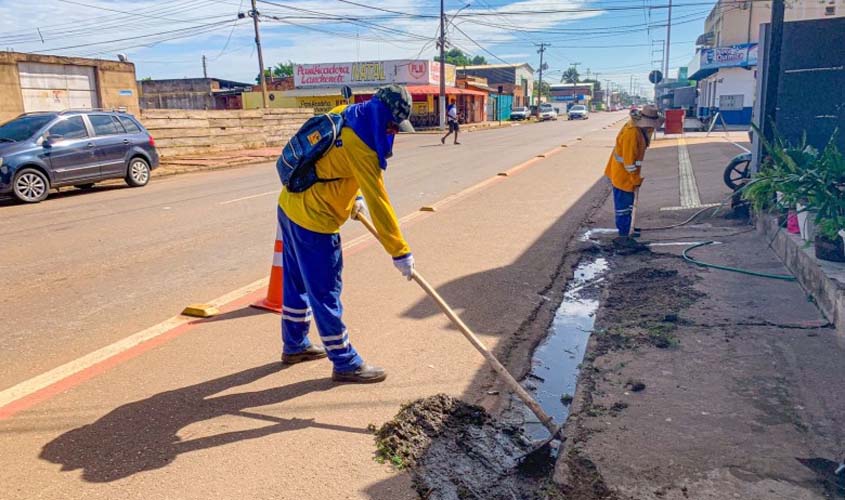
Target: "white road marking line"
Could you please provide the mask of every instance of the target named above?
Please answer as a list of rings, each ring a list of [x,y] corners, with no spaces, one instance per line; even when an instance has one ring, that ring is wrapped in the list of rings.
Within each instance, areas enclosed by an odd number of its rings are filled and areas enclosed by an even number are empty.
[[[260,197],[265,196],[272,194],[278,194],[280,190],[275,190],[253,195],[243,197],[235,199],[224,201],[217,204],[219,205],[225,205],[237,202],[246,200]]]
[[[116,355],[120,354],[134,347],[159,336],[171,330],[196,320],[195,318],[177,315],[157,324],[60,366],[11,387],[0,392],[0,408],[50,386],[55,383],[87,369]],[[258,290],[267,285],[269,278],[263,278],[254,282],[223,295],[209,302],[212,306],[219,307]]]
[[[701,201],[685,138],[681,137],[678,140],[678,156],[679,168],[680,190],[680,206],[688,208],[695,208],[701,206]]]
[[[26,397],[108,359],[120,354],[176,328],[196,320],[196,318],[177,315],[81,357],[15,385],[0,392],[0,408]],[[206,303],[218,308],[248,295],[265,287],[269,284],[269,277],[265,277],[213,299]],[[343,249],[347,250],[373,239],[372,235],[364,234],[343,245]],[[418,212],[413,212],[401,218],[399,222],[406,222],[420,216]]]
[[[751,153],[751,150],[748,149],[738,143],[733,141],[729,139],[727,139],[728,141],[729,142],[741,150],[746,153]]]
[[[660,208],[660,211],[677,211],[695,209],[709,208],[713,208],[718,207],[722,205],[721,203],[709,203],[705,204],[700,204],[696,206],[689,207],[685,206],[681,206],[665,207]]]

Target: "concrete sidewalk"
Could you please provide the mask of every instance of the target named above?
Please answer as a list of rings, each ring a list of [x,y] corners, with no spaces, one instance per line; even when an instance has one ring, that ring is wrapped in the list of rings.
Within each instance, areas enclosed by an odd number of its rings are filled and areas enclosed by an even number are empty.
[[[414,284],[401,279],[381,247],[371,244],[345,252],[344,301],[351,340],[367,361],[384,366],[390,375],[385,383],[369,386],[338,385],[331,382],[329,362],[314,362],[283,369],[279,364],[279,317],[246,307],[254,295],[235,304],[221,316],[170,332],[159,345],[138,356],[127,356],[109,369],[81,376],[81,383],[1,423],[0,462],[5,499],[64,498],[109,499],[318,499],[369,498],[391,500],[415,498],[409,476],[373,461],[374,445],[370,427],[392,418],[404,402],[442,392],[494,407],[500,399],[487,392],[499,388],[482,359]],[[529,367],[529,351],[543,336],[560,299],[567,269],[564,248],[589,212],[603,200],[608,190],[599,180],[616,132],[610,128],[549,152],[442,203],[434,213],[422,214],[403,225],[416,257],[419,270],[517,374]]]
[[[706,212],[690,224],[675,228],[648,230],[681,223],[703,206],[727,200],[730,192],[722,183],[722,169],[740,149],[722,136],[657,139],[646,156],[637,225],[643,228],[641,241],[651,246],[637,253],[615,251],[607,234],[596,239],[583,258],[607,257],[611,266],[565,433],[568,440],[557,466],[556,480],[569,488],[574,499],[808,499],[841,498],[845,495],[845,474],[833,475],[839,461],[845,458],[845,392],[840,389],[845,375],[845,346],[797,282],[766,278],[695,266],[680,256],[696,242],[717,242],[691,251],[693,259],[775,275],[789,275],[764,238],[748,222]],[[608,200],[593,227],[613,228],[613,208]]]

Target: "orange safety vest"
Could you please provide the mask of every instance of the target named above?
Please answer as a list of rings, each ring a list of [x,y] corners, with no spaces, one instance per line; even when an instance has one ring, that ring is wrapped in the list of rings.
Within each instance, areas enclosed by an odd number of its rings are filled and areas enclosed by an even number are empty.
[[[628,192],[632,192],[643,182],[640,174],[642,163],[647,146],[646,138],[643,130],[636,126],[630,120],[617,135],[615,146],[607,163],[605,171],[605,175],[617,189]],[[633,173],[624,168],[633,165],[637,167]]]

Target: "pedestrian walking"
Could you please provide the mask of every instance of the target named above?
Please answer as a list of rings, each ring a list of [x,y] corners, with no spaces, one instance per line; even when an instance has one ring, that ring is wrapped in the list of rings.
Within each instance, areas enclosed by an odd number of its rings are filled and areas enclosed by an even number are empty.
[[[635,194],[643,182],[641,174],[642,162],[654,131],[662,125],[664,118],[655,105],[645,105],[642,110],[632,109],[630,113],[631,119],[622,129],[617,136],[615,146],[606,165],[605,175],[610,179],[612,186],[616,225],[620,238],[629,238],[631,230],[632,216]]]
[[[459,128],[459,124],[457,108],[454,101],[451,101],[448,107],[447,114],[447,121],[449,129],[446,135],[441,138],[441,143],[445,144],[446,139],[454,132],[454,144],[459,146],[458,138]]]
[[[402,275],[411,280],[414,258],[400,230],[396,216],[384,186],[383,173],[391,156],[394,136],[399,131],[414,132],[409,120],[412,103],[411,96],[404,87],[390,85],[378,89],[372,99],[364,103],[337,107],[331,112],[343,115],[343,125],[337,141],[316,163],[317,182],[300,193],[283,188],[279,198],[278,217],[284,241],[283,258],[284,271],[282,319],[283,363],[291,364],[328,357],[333,364],[333,381],[358,383],[380,382],[387,377],[384,369],[366,364],[350,342],[347,328],[342,319],[343,310],[341,299],[343,259],[339,231],[341,225],[365,209],[365,200],[378,233],[380,242]],[[314,345],[307,339],[312,318],[316,324],[323,347]]]

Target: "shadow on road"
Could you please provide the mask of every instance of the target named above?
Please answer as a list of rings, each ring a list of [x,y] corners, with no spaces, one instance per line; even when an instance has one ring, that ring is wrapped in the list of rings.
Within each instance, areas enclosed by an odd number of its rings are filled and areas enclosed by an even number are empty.
[[[45,202],[49,200],[56,200],[64,198],[73,198],[78,196],[89,195],[122,189],[131,189],[126,184],[107,184],[105,185],[98,185],[88,189],[79,189],[68,187],[64,187],[59,191],[51,190],[49,196]],[[26,206],[10,195],[3,195],[0,199],[0,207],[9,206]]]
[[[61,465],[61,471],[82,470],[82,480],[98,483],[115,481],[141,472],[162,468],[173,462],[179,454],[210,448],[284,432],[313,427],[336,431],[369,434],[368,430],[344,426],[318,423],[312,419],[282,418],[246,410],[250,408],[276,404],[315,392],[328,390],[337,385],[329,379],[309,380],[265,390],[211,397],[215,394],[235,387],[249,384],[284,369],[280,363],[271,363],[198,384],[162,393],[119,407],[92,423],[67,432],[44,446],[39,458]],[[177,433],[188,425],[226,415],[240,416],[270,423],[258,428],[224,433],[183,441]]]

